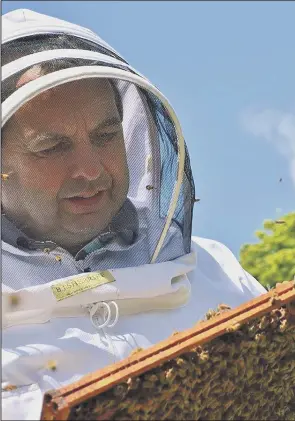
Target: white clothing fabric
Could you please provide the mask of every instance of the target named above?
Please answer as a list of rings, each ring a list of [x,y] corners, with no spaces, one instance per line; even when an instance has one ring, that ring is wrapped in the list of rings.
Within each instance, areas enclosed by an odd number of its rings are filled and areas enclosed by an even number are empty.
[[[174,332],[192,327],[203,318],[209,309],[215,309],[221,302],[234,307],[264,293],[264,288],[240,266],[233,254],[223,245],[214,241],[193,237],[191,254],[174,261],[150,266],[150,268],[135,268],[114,272],[114,276],[121,276],[122,282],[108,284],[72,297],[72,307],[57,317],[45,312],[51,305],[46,284],[36,290],[36,300],[30,301],[29,288],[19,293],[24,299],[23,306],[29,308],[33,302],[39,309],[29,321],[29,309],[22,313],[23,321],[27,316],[26,325],[20,323],[3,330],[2,373],[2,388],[7,384],[13,384],[19,386],[15,390],[2,393],[3,420],[39,420],[44,391],[69,384],[86,374],[128,357],[135,348],[147,348],[167,338]],[[115,300],[119,307],[119,317],[116,326],[100,329],[94,327],[87,312],[77,305],[98,300]],[[57,368],[53,373],[47,367],[48,361],[55,361]],[[148,270],[154,266],[156,275]],[[133,272],[139,276],[128,277]],[[171,283],[172,277],[176,277],[175,283]],[[51,295],[51,302],[57,306]],[[10,296],[6,291],[5,298]],[[128,286],[125,280],[130,280]]]

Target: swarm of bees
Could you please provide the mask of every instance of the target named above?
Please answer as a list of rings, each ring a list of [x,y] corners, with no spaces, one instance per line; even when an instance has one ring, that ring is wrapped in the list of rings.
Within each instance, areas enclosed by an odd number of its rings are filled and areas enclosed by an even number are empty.
[[[130,378],[116,386],[72,408],[68,419],[75,420],[90,419],[131,420],[152,420],[156,419],[167,420],[171,419],[180,420],[227,420],[274,419],[295,420],[295,361],[294,357],[295,329],[295,302],[283,306],[264,315],[251,320],[242,325],[237,323],[227,329],[226,333],[195,349],[191,350],[144,373]],[[215,318],[224,312],[230,311],[230,307],[222,303],[216,310],[210,310],[204,320]],[[276,299],[275,295],[271,298]],[[105,413],[108,417],[104,418]]]

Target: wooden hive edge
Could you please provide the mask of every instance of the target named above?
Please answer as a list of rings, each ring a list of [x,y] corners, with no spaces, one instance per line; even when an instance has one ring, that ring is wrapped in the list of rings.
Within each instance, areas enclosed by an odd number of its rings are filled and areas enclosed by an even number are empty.
[[[295,282],[291,281],[283,284],[279,284],[276,288],[269,292],[235,308],[217,316],[210,320],[198,322],[196,326],[183,332],[180,332],[153,346],[147,349],[134,354],[124,360],[85,376],[78,381],[72,384],[52,392],[48,392],[45,396],[42,415],[52,417],[53,413],[58,413],[58,420],[66,419],[72,407],[84,401],[102,393],[119,383],[124,381],[131,377],[137,376],[161,364],[178,356],[183,353],[214,339],[222,335],[228,331],[234,323],[244,324],[250,320],[263,315],[295,299]],[[56,418],[41,418],[42,420],[54,419]],[[46,398],[49,403],[45,403]],[[61,418],[62,414],[65,418]]]

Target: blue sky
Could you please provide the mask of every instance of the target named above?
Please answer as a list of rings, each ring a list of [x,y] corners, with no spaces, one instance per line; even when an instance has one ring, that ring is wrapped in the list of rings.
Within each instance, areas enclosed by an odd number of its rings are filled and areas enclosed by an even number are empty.
[[[255,241],[254,230],[261,228],[264,219],[277,217],[294,210],[295,176],[295,2],[190,2],[182,1],[168,2],[58,1],[2,1],[2,14],[18,8],[27,8],[73,22],[88,27],[96,32],[119,52],[134,67],[150,79],[170,101],[180,120],[190,153],[197,195],[201,200],[195,207],[193,227],[193,234],[224,242],[237,256],[242,243]]]

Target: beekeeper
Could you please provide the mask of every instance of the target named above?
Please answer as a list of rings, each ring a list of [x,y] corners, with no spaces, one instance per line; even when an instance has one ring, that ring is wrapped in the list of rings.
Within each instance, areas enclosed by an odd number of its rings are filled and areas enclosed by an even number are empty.
[[[127,63],[117,52],[91,31],[76,25],[28,10],[16,10],[2,16],[2,294],[2,397],[3,419],[39,419],[44,391],[74,382],[84,375],[125,358],[136,348],[146,348],[168,337],[174,332],[191,327],[204,317],[205,313],[222,302],[234,307],[265,292],[264,288],[242,268],[231,252],[219,242],[191,236],[192,216],[195,194],[189,158],[178,120],[168,101],[156,87]]]

